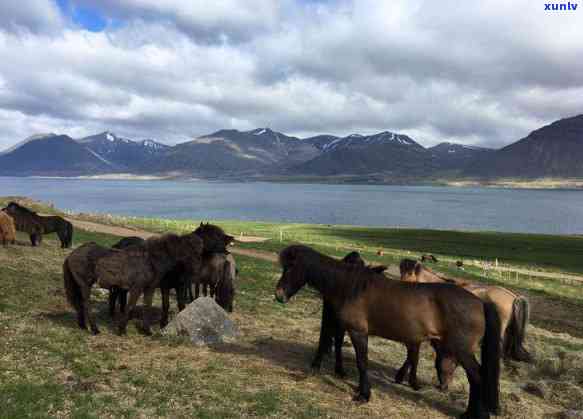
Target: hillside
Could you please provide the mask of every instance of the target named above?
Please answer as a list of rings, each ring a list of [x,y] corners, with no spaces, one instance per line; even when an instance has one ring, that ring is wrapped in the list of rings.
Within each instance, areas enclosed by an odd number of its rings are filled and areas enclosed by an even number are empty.
[[[499,178],[503,177],[520,178],[540,178],[544,177],[567,178],[583,177],[583,114],[573,117],[559,120],[532,132],[526,137],[495,152],[480,156],[464,171],[464,175],[469,176],[487,178]]]
[[[13,151],[0,155],[0,175],[9,176],[39,175],[50,176],[72,176],[90,173],[105,173],[115,171],[116,167],[105,159],[85,147],[67,135],[49,135],[27,141]]]

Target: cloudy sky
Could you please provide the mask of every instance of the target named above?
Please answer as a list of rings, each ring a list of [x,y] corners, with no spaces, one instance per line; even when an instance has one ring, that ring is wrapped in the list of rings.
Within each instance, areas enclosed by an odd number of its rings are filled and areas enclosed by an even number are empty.
[[[0,150],[35,133],[58,132],[76,137],[107,130],[134,138],[155,138],[171,144],[223,128],[249,129],[266,126],[286,133],[304,136],[316,133],[349,134],[353,132],[370,133],[387,130],[408,134],[424,145],[447,141],[498,147],[517,140],[535,128],[559,118],[583,113],[583,3],[576,11],[545,12],[543,0],[492,1],[340,0],[22,0],[0,2]]]

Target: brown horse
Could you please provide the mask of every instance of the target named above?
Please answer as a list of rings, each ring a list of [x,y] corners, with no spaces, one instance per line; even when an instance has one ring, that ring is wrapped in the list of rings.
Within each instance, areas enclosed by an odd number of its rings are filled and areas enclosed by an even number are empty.
[[[15,244],[16,240],[16,232],[14,220],[4,211],[0,211],[0,242],[4,247],[7,244]]]
[[[129,315],[135,306],[140,295],[144,294],[144,306],[151,307],[153,294],[167,275],[176,270],[196,273],[200,268],[200,256],[202,252],[202,243],[198,236],[191,234],[180,236],[168,234],[163,236],[146,240],[143,245],[132,246],[122,250],[106,248],[93,243],[86,244],[74,250],[66,259],[63,266],[65,287],[68,300],[78,313],[78,322],[81,329],[86,329],[86,320],[90,323],[91,331],[95,334],[99,333],[94,316],[90,308],[90,291],[95,282],[102,288],[110,289],[116,287],[129,290],[129,300],[127,310],[123,313],[119,326],[119,334],[125,334]],[[151,334],[148,310],[144,310],[143,329],[146,334]]]
[[[500,320],[503,339],[503,354],[505,358],[523,362],[529,362],[533,359],[524,346],[524,340],[529,317],[529,305],[527,299],[514,293],[503,287],[491,285],[475,284],[462,280],[441,277],[418,262],[410,259],[403,259],[400,264],[401,280],[409,282],[428,283],[452,283],[461,287],[475,295],[485,302],[492,303],[496,308]],[[456,365],[451,363],[442,370],[439,380],[441,389],[446,389],[453,376]]]
[[[311,365],[312,370],[315,374],[320,370],[323,357],[330,352],[333,345],[335,353],[335,374],[340,377],[346,376],[343,366],[342,353],[342,348],[345,332],[335,315],[333,305],[324,298],[323,305],[319,341],[317,349]],[[381,273],[385,271],[387,267],[382,265],[376,266],[367,266],[364,260],[358,252],[352,251],[345,256],[341,261],[347,264],[370,269],[374,272]]]
[[[14,219],[17,231],[22,231],[28,233],[33,247],[41,243],[43,234],[48,234],[56,232],[61,242],[61,248],[69,248],[72,246],[73,234],[73,227],[70,222],[59,216],[40,216],[35,212],[14,202],[10,202],[3,210],[9,214]]]
[[[487,418],[499,408],[500,326],[496,308],[453,284],[411,284],[400,281],[387,281],[383,276],[365,268],[349,265],[322,254],[306,246],[294,245],[281,250],[279,257],[283,272],[275,291],[276,300],[284,304],[303,287],[307,284],[318,290],[331,305],[338,320],[348,332],[355,349],[359,374],[359,385],[355,399],[359,401],[368,401],[370,397],[370,387],[367,370],[368,335],[374,335],[412,345],[420,345],[425,341],[430,341],[445,356],[451,357],[461,364],[466,372],[470,386],[469,403],[463,418]],[[482,341],[482,365],[476,360],[474,352],[480,345]]]

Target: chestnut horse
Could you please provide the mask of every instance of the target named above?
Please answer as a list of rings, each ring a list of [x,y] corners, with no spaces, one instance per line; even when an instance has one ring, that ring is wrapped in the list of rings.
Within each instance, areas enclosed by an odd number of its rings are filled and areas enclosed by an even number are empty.
[[[341,326],[348,332],[355,350],[359,375],[359,384],[355,400],[365,402],[370,399],[370,385],[368,377],[368,336],[373,335],[404,343],[408,346],[418,346],[427,340],[440,349],[439,353],[451,358],[460,363],[465,370],[470,386],[468,407],[462,418],[489,418],[491,413],[497,413],[499,407],[500,337],[500,325],[498,315],[494,306],[452,284],[412,284],[400,281],[387,281],[385,277],[366,268],[350,265],[324,255],[306,246],[292,245],[281,251],[279,257],[283,272],[275,291],[276,300],[284,304],[306,284],[316,289],[331,306]],[[482,365],[478,363],[474,353],[480,345]]]
[[[475,295],[485,302],[492,303],[496,308],[500,320],[503,339],[503,354],[505,358],[523,362],[529,362],[533,359],[524,346],[524,339],[529,316],[529,305],[527,299],[517,295],[505,288],[493,285],[474,284],[463,280],[446,278],[439,276],[419,262],[409,259],[403,259],[400,264],[401,280],[409,282],[428,283],[452,283],[461,287]],[[451,380],[456,366],[452,364],[448,364],[447,368],[444,368],[439,379],[441,388],[445,390]],[[407,372],[405,367],[403,374]],[[406,360],[404,367],[408,364]]]

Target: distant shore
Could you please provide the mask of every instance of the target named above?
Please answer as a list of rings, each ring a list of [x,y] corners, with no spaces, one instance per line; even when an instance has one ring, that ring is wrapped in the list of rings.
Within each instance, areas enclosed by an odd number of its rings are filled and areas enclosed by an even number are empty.
[[[504,188],[513,189],[583,189],[583,179],[563,178],[515,179],[510,178],[490,179],[420,179],[404,178],[392,179],[373,176],[353,176],[349,175],[329,176],[264,176],[250,175],[243,178],[239,177],[214,177],[210,178],[189,176],[182,173],[172,173],[161,175],[146,175],[127,173],[103,174],[75,176],[26,176],[30,178],[45,179],[67,179],[148,181],[153,180],[200,181],[240,182],[302,183],[313,184],[338,184],[371,185],[418,186],[472,187]]]

